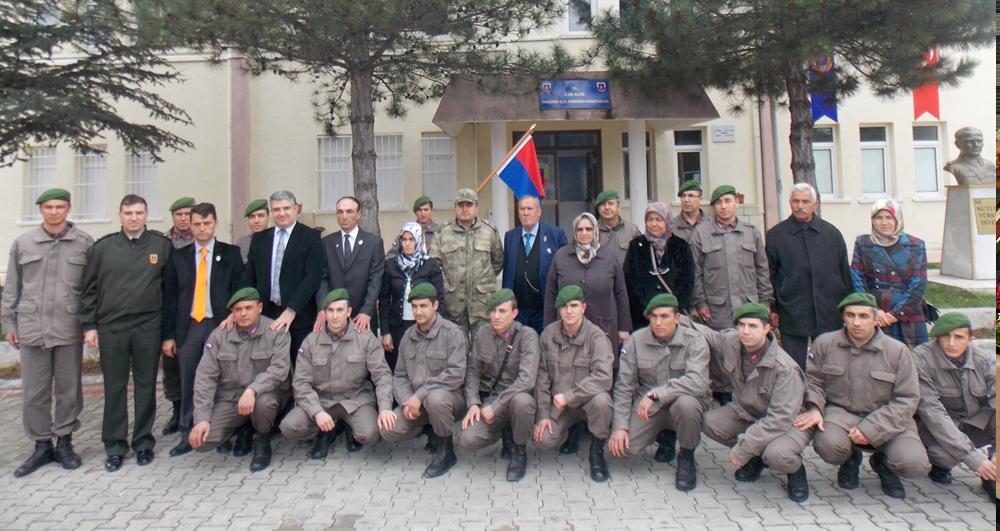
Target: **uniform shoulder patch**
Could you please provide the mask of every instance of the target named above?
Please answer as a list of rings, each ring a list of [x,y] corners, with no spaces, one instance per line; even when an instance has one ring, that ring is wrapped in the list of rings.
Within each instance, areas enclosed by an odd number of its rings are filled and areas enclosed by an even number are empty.
[[[98,243],[118,234],[120,233],[118,232],[112,232],[107,234],[106,234],[98,239],[97,239],[95,243]]]

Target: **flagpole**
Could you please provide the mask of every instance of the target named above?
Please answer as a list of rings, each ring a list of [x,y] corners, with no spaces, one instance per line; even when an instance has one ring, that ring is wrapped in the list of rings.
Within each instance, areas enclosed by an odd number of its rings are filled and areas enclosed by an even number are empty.
[[[536,124],[532,124],[513,147],[499,160],[490,173],[478,186],[475,191],[478,194],[493,177],[495,177],[501,166],[505,161],[531,137],[536,126]]]

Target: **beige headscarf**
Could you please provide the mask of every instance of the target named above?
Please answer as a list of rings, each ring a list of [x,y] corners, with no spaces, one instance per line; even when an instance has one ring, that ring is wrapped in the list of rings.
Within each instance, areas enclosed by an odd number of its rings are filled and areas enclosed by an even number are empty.
[[[589,264],[597,252],[600,247],[597,220],[595,215],[585,212],[576,217],[573,222],[574,233],[573,237],[576,250],[577,257],[581,264]],[[582,245],[576,241],[576,229],[582,219],[587,219],[591,224],[594,229],[594,237],[592,243],[587,245]]]

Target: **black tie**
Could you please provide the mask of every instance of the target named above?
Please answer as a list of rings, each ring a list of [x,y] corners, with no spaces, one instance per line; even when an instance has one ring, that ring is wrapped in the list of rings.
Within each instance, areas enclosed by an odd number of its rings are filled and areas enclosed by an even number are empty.
[[[346,260],[351,256],[352,250],[350,239],[350,234],[345,234],[344,239],[344,256]]]

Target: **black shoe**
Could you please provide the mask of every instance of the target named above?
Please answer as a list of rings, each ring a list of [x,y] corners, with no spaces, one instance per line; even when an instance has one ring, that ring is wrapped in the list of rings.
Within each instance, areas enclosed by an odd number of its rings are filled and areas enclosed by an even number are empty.
[[[570,455],[578,453],[578,447],[579,439],[584,428],[583,423],[577,423],[569,429],[567,440],[562,444],[559,450],[559,455]]]
[[[136,460],[138,465],[143,466],[150,464],[154,459],[154,453],[152,449],[147,449],[143,450],[136,451]]]
[[[430,424],[426,424],[423,429],[421,433],[427,436],[427,441],[424,448],[425,452],[433,455],[437,453],[439,448],[439,442],[437,437],[433,432],[433,428]]]
[[[515,444],[513,441],[512,427],[508,426],[502,430],[501,439],[502,446],[500,455],[502,459],[508,460],[512,459],[512,449]],[[510,476],[508,471],[508,480]]]
[[[992,501],[996,504],[997,502],[997,494],[995,481],[982,479],[981,482],[984,489]]]
[[[889,469],[885,462],[886,456],[880,452],[875,452],[870,458],[869,462],[872,468],[880,478],[882,491],[887,495],[894,498],[901,499],[905,499],[905,489],[898,475]]]
[[[312,448],[308,454],[311,459],[325,459],[331,450],[334,439],[332,432],[320,432],[317,437]]]
[[[123,456],[118,455],[114,455],[107,458],[104,467],[107,472],[114,472],[120,469],[122,465],[123,461]]]
[[[758,456],[753,458],[743,466],[735,471],[734,475],[736,480],[742,482],[753,482],[758,480],[766,466],[760,457]]]
[[[590,474],[593,481],[598,482],[603,482],[608,480],[610,476],[606,461],[604,455],[604,446],[607,439],[601,439],[592,436],[591,441],[590,454],[589,458],[590,464]]]
[[[506,471],[506,479],[510,482],[515,482],[521,480],[525,476],[526,468],[526,449],[524,445],[512,444],[510,461]]]
[[[856,489],[859,485],[859,476],[861,463],[863,456],[861,450],[854,449],[852,454],[847,461],[840,465],[837,477],[839,486],[844,489]]]
[[[344,422],[345,427],[344,431],[345,435],[345,445],[348,452],[351,453],[358,451],[362,448],[362,444],[355,439],[353,431],[351,427]]]
[[[680,491],[688,491],[694,489],[697,483],[696,466],[693,449],[684,449],[682,448],[678,454],[677,470],[676,474],[675,483],[676,489]]]
[[[713,398],[720,406],[724,406],[732,401],[732,392],[713,392],[712,394]]]
[[[928,478],[934,482],[941,485],[950,485],[952,481],[951,469],[932,465],[930,472],[928,474]]]
[[[659,445],[654,455],[654,460],[661,463],[668,463],[674,459],[676,455],[675,445],[676,443],[676,432],[669,430],[663,430],[658,434],[657,439]]]
[[[255,437],[253,443],[253,456],[250,465],[250,470],[254,472],[262,470],[268,467],[271,461],[272,456],[271,439],[269,432],[265,434],[259,433]]]
[[[61,464],[64,469],[69,470],[76,469],[82,465],[82,459],[74,450],[72,443],[72,436],[68,435],[63,437],[59,437],[57,443],[54,456],[55,460]]]
[[[249,455],[252,451],[252,447],[254,431],[250,423],[246,423],[236,431],[236,441],[234,445],[232,455],[235,457],[243,457]]]
[[[435,435],[432,435],[437,441],[438,450],[434,455],[431,462],[425,470],[423,477],[428,479],[437,477],[443,475],[452,467],[456,464],[457,460],[453,447],[453,441],[452,436],[439,437]]]
[[[15,477],[22,477],[31,473],[46,464],[56,461],[54,449],[50,440],[35,441],[35,448],[32,454],[18,467],[14,473]]]
[[[165,436],[179,432],[179,421],[181,405],[180,401],[172,402],[173,408],[171,416],[168,422],[161,433]]]
[[[188,453],[192,451],[193,449],[189,442],[188,434],[182,434],[180,442],[173,448],[168,452],[169,456],[174,457],[183,455]]]
[[[216,448],[217,453],[222,454],[226,454],[231,452],[233,448],[233,444],[229,438]]]
[[[787,474],[787,490],[789,499],[796,502],[801,503],[807,500],[809,496],[809,487],[805,469],[803,464],[799,470],[792,474]]]

